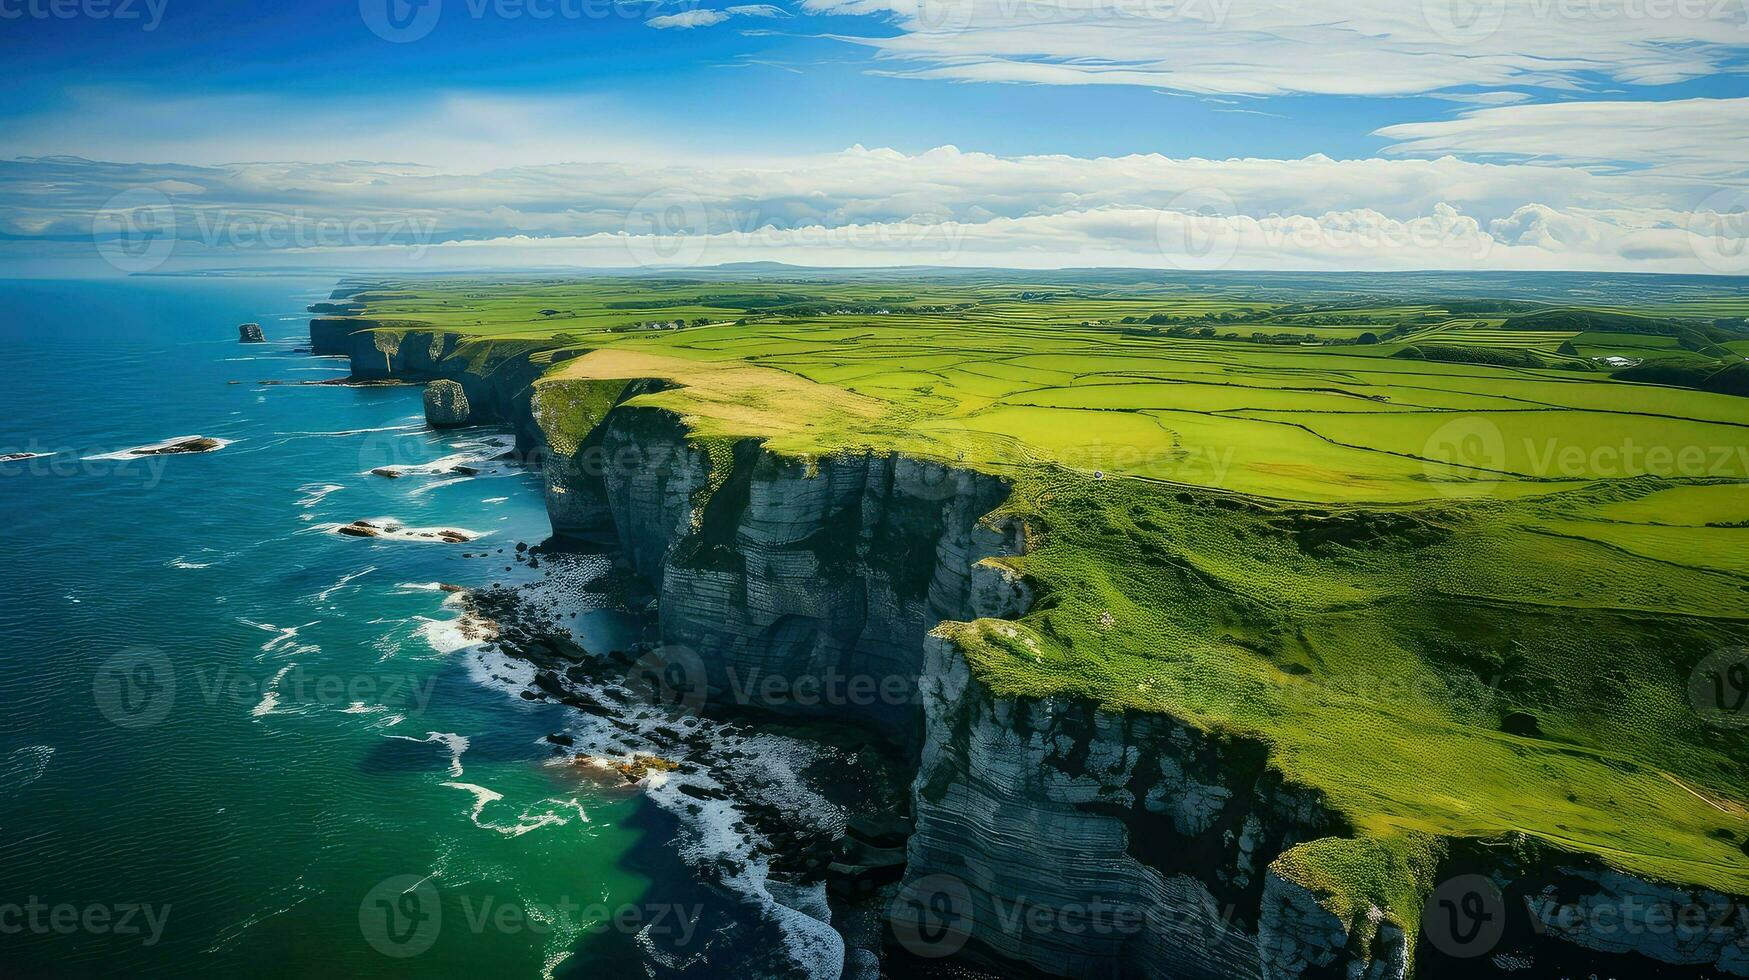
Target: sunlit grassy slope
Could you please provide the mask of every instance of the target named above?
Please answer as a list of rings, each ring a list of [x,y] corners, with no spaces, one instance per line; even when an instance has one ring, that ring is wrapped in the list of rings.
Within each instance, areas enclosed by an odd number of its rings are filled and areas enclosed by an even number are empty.
[[[1201,726],[1265,741],[1280,772],[1321,792],[1355,824],[1358,839],[1296,849],[1279,868],[1344,900],[1374,900],[1412,928],[1418,900],[1412,881],[1442,839],[1523,836],[1654,878],[1749,894],[1749,743],[1742,729],[1699,714],[1689,700],[1690,675],[1705,657],[1749,639],[1749,398],[1612,380],[1593,358],[1672,352],[1705,359],[1659,334],[1501,330],[1508,313],[1462,313],[1413,296],[1306,301],[1292,284],[1245,287],[988,277],[764,278],[429,282],[386,287],[360,296],[375,322],[476,334],[480,345],[514,342],[581,351],[540,382],[544,422],[562,448],[602,414],[624,379],[662,377],[676,386],[635,400],[678,412],[702,441],[752,437],[797,458],[844,452],[904,452],[1005,476],[1016,488],[1004,511],[1030,525],[1037,547],[1009,563],[1036,583],[1042,600],[1023,620],[944,625],[987,684],[1005,696],[1087,696],[1115,709],[1169,712]],[[1636,282],[1631,304],[1611,295],[1608,310],[1740,318],[1749,307],[1739,286],[1710,295]],[[1508,367],[1392,356],[1436,339],[1440,345],[1541,353],[1544,367]],[[681,318],[684,330],[627,329]]]

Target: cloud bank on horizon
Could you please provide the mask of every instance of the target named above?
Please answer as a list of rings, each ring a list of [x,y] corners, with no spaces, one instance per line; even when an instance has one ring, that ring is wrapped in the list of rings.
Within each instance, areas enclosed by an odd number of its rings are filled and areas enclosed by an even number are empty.
[[[341,40],[385,59],[395,89],[371,94],[309,81],[174,83],[161,47],[112,30],[116,71],[96,80],[70,70],[85,40],[33,51],[12,112],[1,116],[0,263],[26,269],[106,260],[123,269],[349,264],[374,267],[627,266],[773,260],[822,265],[906,264],[1271,269],[1566,269],[1749,274],[1749,197],[1741,135],[1749,130],[1749,0],[884,0],[823,0],[718,6],[549,0],[547,18],[512,17],[501,1],[360,0],[364,15]],[[468,69],[467,50],[503,35],[529,38],[531,67]],[[438,11],[419,37],[395,37],[368,15],[373,2],[408,16]],[[260,53],[261,63],[309,58],[297,47]],[[1007,144],[1014,152],[963,152],[954,145]],[[179,29],[172,9],[155,33]]]

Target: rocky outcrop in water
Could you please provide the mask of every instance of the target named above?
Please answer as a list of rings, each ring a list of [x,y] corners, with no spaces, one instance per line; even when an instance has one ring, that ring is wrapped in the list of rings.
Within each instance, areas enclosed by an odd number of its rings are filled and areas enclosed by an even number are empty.
[[[194,454],[216,451],[226,444],[220,440],[209,437],[196,436],[173,440],[150,446],[136,448],[128,451],[129,455],[142,456]]]
[[[427,383],[423,393],[423,405],[427,424],[434,428],[447,428],[465,425],[469,422],[469,403],[464,389],[459,383],[449,380],[438,380]]]
[[[238,326],[240,343],[265,343],[266,339],[259,324],[255,323],[245,323]]]

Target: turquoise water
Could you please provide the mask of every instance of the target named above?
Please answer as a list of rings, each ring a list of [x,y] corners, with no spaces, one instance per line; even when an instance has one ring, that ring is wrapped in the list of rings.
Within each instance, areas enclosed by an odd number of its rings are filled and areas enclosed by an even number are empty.
[[[233,970],[252,976],[729,975],[735,903],[696,884],[669,846],[673,823],[633,791],[583,781],[553,764],[543,735],[566,728],[568,708],[521,700],[434,638],[458,613],[435,582],[473,587],[538,577],[513,560],[516,542],[540,543],[548,533],[536,475],[517,468],[469,479],[369,476],[370,468],[492,453],[480,432],[438,435],[420,425],[419,389],[256,385],[261,380],[307,381],[345,374],[345,362],[308,357],[305,304],[326,296],[332,280],[262,278],[0,283],[0,334],[6,353],[0,451],[55,454],[0,467],[0,515],[8,559],[0,564],[0,976],[165,976]],[[487,534],[474,544],[358,540],[326,532],[329,525],[385,515],[415,527],[462,527]],[[89,458],[194,433],[232,441],[217,453],[119,461]],[[260,321],[271,343],[238,345],[236,324]],[[583,617],[604,631],[624,623],[605,611]],[[663,944],[687,956],[652,956]]]

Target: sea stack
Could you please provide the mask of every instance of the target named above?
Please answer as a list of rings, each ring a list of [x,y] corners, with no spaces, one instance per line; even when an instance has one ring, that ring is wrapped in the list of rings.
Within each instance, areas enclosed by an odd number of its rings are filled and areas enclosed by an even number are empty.
[[[244,323],[239,325],[239,342],[244,343],[265,343],[265,337],[258,323]]]
[[[447,380],[437,380],[427,384],[424,390],[424,408],[428,425],[434,428],[457,427],[468,423],[469,405],[464,389],[458,382]]]

